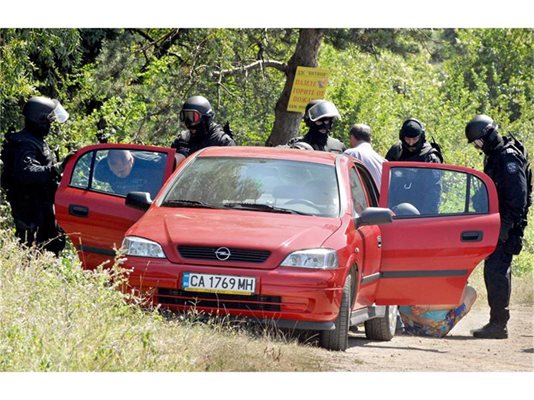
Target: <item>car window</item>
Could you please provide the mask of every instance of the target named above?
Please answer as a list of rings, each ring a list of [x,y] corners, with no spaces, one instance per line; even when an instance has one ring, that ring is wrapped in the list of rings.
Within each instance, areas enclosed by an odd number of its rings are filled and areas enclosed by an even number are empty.
[[[379,197],[379,189],[376,185],[374,179],[367,169],[361,164],[355,164],[356,168],[364,186],[367,192],[369,200],[369,206],[374,207],[378,207]]]
[[[261,204],[305,214],[321,216],[337,216],[339,212],[339,193],[335,167],[321,164],[286,160],[222,157],[199,157],[191,163],[176,177],[162,203],[163,204],[179,200],[191,202],[199,202],[209,206],[222,208],[239,203]]]
[[[388,207],[394,211],[397,217],[456,215],[462,214],[487,213],[489,208],[487,188],[481,180],[473,175],[459,171],[441,170],[429,168],[395,168],[390,169],[390,177]]]
[[[70,186],[82,189],[122,196],[132,191],[141,191],[148,192],[155,197],[163,183],[167,154],[158,152],[120,149],[108,149],[89,152],[78,159],[71,177]]]
[[[369,206],[367,199],[366,194],[363,188],[361,180],[356,171],[352,168],[350,171],[350,184],[353,203],[353,210],[355,216],[359,216],[363,210]]]

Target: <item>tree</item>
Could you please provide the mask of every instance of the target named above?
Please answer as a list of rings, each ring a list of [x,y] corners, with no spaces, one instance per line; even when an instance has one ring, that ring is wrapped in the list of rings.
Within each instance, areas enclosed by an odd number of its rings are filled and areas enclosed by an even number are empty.
[[[290,94],[296,72],[297,66],[316,67],[318,59],[319,50],[324,34],[324,30],[320,29],[301,29],[295,51],[288,62],[287,67],[285,71],[286,77],[284,88],[280,97],[275,106],[275,118],[273,128],[271,134],[266,143],[269,147],[287,143],[290,138],[295,136],[298,131],[302,116],[300,113],[291,112],[287,111]]]

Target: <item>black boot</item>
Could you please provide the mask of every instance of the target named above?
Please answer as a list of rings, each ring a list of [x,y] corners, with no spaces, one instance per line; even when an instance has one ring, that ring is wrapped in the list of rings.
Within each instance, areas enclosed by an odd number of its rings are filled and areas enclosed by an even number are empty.
[[[496,339],[508,339],[508,334],[506,325],[492,323],[490,322],[483,327],[479,329],[472,331],[472,333],[475,338]]]

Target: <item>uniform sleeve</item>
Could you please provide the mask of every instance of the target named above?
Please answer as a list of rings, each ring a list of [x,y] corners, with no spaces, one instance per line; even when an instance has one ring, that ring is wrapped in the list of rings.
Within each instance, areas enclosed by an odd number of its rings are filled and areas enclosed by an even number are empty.
[[[220,144],[220,146],[236,146],[236,144],[235,142],[229,135],[225,134],[221,137]]]
[[[516,153],[506,153],[502,160],[501,166],[502,170],[501,173],[503,177],[499,183],[499,198],[503,203],[504,207],[500,207],[501,211],[501,218],[504,224],[508,224],[512,225],[519,222],[522,218],[527,204],[527,182],[524,162]]]
[[[398,143],[394,145],[393,145],[388,151],[385,157],[386,160],[389,161],[395,161],[397,160],[400,153],[399,150],[399,145]]]
[[[427,162],[434,163],[442,164],[440,163],[442,163],[440,159],[436,154],[432,153],[431,152],[428,158]]]
[[[175,138],[170,147],[174,149],[178,149],[179,145],[179,138]]]
[[[15,181],[19,181],[31,186],[44,186],[50,183],[54,179],[56,174],[53,169],[53,165],[43,165],[38,161],[39,155],[36,150],[31,144],[22,143],[17,148],[14,159],[15,161],[14,170],[13,174]]]

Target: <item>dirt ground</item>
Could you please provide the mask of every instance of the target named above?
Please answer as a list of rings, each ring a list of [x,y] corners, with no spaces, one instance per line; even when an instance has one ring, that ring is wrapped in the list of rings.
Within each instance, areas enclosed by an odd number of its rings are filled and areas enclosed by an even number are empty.
[[[480,372],[494,372],[515,371],[530,372],[534,371],[534,306],[512,306],[511,311],[511,318],[508,325],[509,338],[505,340],[474,339],[469,331],[484,326],[488,319],[488,310],[484,308],[475,308],[444,338],[439,339],[405,336],[396,336],[388,342],[367,341],[363,332],[351,333],[347,353],[337,353],[331,352],[326,356],[334,367],[331,371],[339,371],[400,372],[404,371],[421,372],[431,371]]]

